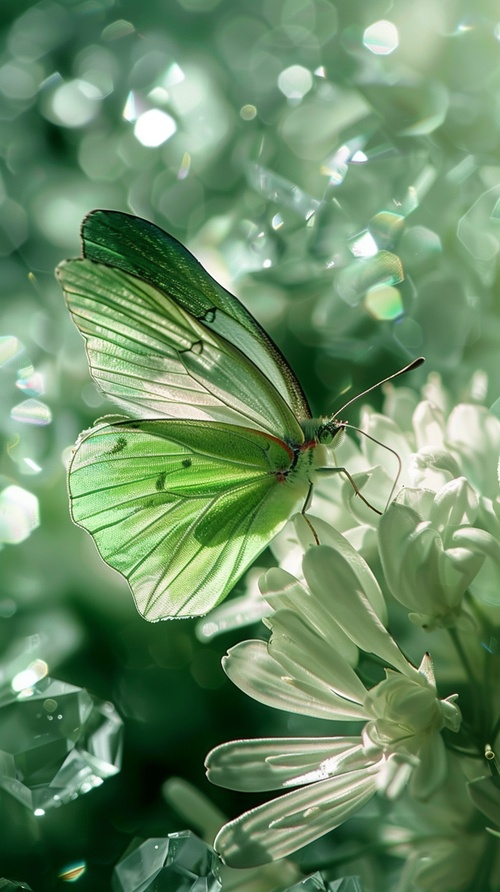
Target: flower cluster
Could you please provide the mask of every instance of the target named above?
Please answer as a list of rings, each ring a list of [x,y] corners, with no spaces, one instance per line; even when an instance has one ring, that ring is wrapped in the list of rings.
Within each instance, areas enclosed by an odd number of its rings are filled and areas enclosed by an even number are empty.
[[[383,597],[370,570],[345,540],[342,551],[325,544],[308,550],[303,561],[305,584],[281,569],[270,570],[261,581],[264,596],[274,608],[267,622],[272,632],[269,643],[248,640],[233,648],[224,662],[225,672],[242,690],[264,703],[282,709],[331,720],[360,720],[366,723],[358,736],[241,741],[225,744],[213,750],[206,761],[211,781],[240,790],[298,789],[253,810],[225,826],[216,840],[224,859],[235,866],[246,866],[285,856],[343,822],[363,806],[381,788],[393,797],[410,776],[417,796],[428,795],[442,783],[447,769],[441,730],[446,727],[457,732],[461,717],[453,697],[441,701],[437,695],[430,659],[425,656],[418,671],[407,661],[375,612]],[[391,667],[383,680],[368,690],[351,664],[357,647]],[[321,521],[315,520],[322,539],[329,536]]]
[[[320,499],[321,517],[295,518],[298,546],[289,549],[280,566],[267,572],[259,582],[270,613],[263,618],[271,633],[268,641],[246,640],[231,649],[223,664],[228,677],[245,693],[272,707],[316,719],[347,723],[349,734],[233,741],[216,747],[207,757],[208,776],[214,783],[242,791],[283,790],[282,795],[241,815],[221,828],[214,846],[232,867],[248,867],[285,857],[356,815],[377,793],[392,801],[392,816],[379,824],[378,843],[406,861],[399,888],[411,890],[465,890],[477,875],[477,867],[488,853],[482,888],[490,890],[500,869],[500,855],[496,829],[500,824],[500,799],[495,748],[500,729],[498,671],[494,632],[500,618],[500,507],[497,466],[500,449],[500,421],[474,402],[447,409],[447,397],[436,377],[427,384],[427,399],[409,408],[408,393],[389,392],[386,416],[366,412],[363,426],[379,441],[388,439],[402,457],[402,488],[379,520],[358,504],[347,485],[333,513],[343,535],[327,523],[328,500]],[[367,480],[370,502],[380,503],[390,481],[390,456],[369,439],[360,447],[366,469],[353,474],[358,485]],[[398,619],[404,645],[414,659],[407,658],[388,630],[388,612]],[[471,844],[467,870],[460,868],[459,849],[465,839]],[[401,608],[420,631],[412,634]],[[437,691],[433,662],[443,695]]]

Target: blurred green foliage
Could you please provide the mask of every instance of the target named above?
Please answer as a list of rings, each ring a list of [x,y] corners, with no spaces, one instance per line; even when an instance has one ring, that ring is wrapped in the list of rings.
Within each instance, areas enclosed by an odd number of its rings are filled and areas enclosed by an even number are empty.
[[[457,398],[466,392],[472,373],[484,369],[486,400],[491,406],[498,397],[500,194],[500,15],[493,1],[440,3],[436,0],[334,3],[329,0],[120,0],[42,0],[38,3],[3,0],[0,9],[0,250],[2,297],[0,308],[0,540],[0,671],[5,682],[36,656],[48,661],[51,674],[113,702],[126,722],[123,771],[90,794],[38,819],[0,790],[0,876],[26,880],[36,892],[60,887],[59,872],[76,859],[88,863],[78,888],[107,890],[112,867],[134,836],[158,836],[183,827],[161,798],[160,784],[173,773],[190,779],[231,815],[239,811],[234,794],[209,788],[203,776],[203,757],[210,747],[229,737],[305,732],[303,720],[277,717],[237,693],[224,678],[219,659],[237,633],[201,645],[191,622],[149,625],[136,615],[126,584],[101,562],[90,539],[69,522],[64,465],[77,434],[111,409],[90,381],[82,341],[72,326],[52,274],[57,261],[79,253],[78,229],[82,216],[94,207],[113,207],[148,217],[185,242],[216,278],[236,292],[282,347],[317,412],[332,412],[345,390],[350,396],[422,352]]]

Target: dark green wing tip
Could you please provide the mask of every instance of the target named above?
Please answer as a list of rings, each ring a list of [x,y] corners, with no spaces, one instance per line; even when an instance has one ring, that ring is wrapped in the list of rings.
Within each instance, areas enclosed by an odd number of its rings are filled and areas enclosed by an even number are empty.
[[[85,215],[82,221],[80,229],[82,238],[84,240],[87,230],[92,230],[97,227],[106,230],[108,227],[108,223],[114,220],[117,223],[121,221],[123,222],[127,219],[130,221],[140,221],[144,223],[148,223],[148,221],[127,212],[111,209],[96,208],[92,210]],[[155,225],[150,223],[149,225]]]
[[[83,244],[83,253],[86,257],[89,243],[104,246],[108,244],[110,237],[125,234],[134,234],[139,238],[148,232],[166,240],[176,242],[177,240],[151,221],[127,212],[107,209],[94,209],[85,216],[82,222],[80,231]]]
[[[100,209],[94,209],[83,219],[81,227],[82,251],[84,258],[121,268],[130,273],[146,279],[160,290],[168,289],[168,284],[176,266],[180,263],[188,264],[192,273],[196,270],[200,275],[201,265],[178,240],[153,222],[123,211]],[[208,277],[204,270],[203,275]]]
[[[94,209],[85,216],[81,224],[80,233],[82,241],[82,256],[95,260],[94,247],[107,249],[110,242],[110,234],[113,240],[121,232],[133,230],[138,232],[146,226],[154,227],[154,224],[126,212],[108,209]]]

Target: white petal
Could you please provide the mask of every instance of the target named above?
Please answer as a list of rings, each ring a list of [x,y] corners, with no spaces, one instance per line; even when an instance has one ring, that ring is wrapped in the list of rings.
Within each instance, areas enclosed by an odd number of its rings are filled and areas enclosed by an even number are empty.
[[[414,606],[412,601],[408,603],[405,592],[401,591],[400,580],[402,565],[404,561],[408,538],[414,531],[420,520],[419,515],[411,508],[396,501],[392,503],[380,519],[379,526],[379,548],[382,565],[388,586],[393,595],[404,604],[409,607]],[[418,609],[422,609],[421,604]]]
[[[352,480],[357,488],[371,505],[382,513],[391,490],[393,480],[381,466],[377,465],[356,473],[351,473]],[[374,526],[378,524],[379,516],[358,495],[351,482],[346,480],[343,487],[343,497],[349,508],[349,512],[359,525],[368,526]],[[322,539],[321,544],[325,544]]]
[[[387,618],[387,608],[384,598],[377,581],[369,566],[348,540],[328,523],[308,514],[322,545],[329,545],[342,555],[348,563],[359,582],[361,587],[376,613],[383,623]],[[298,533],[301,538],[307,523],[302,515],[297,515],[294,521]]]
[[[234,597],[222,603],[210,611],[208,615],[202,617],[196,622],[195,631],[197,638],[202,641],[207,641],[230,630],[238,629],[256,622],[271,613],[271,607],[262,599],[257,581],[263,572],[263,568],[254,565],[251,570],[246,573],[244,581],[245,593],[239,597]]]
[[[338,625],[325,604],[311,593],[308,588],[293,576],[280,568],[272,568],[260,578],[259,584],[264,597],[276,612],[281,608],[288,608],[302,615],[307,617],[309,624],[321,634],[327,630],[327,634],[331,647],[337,651],[352,665],[356,665],[359,656],[358,650]]]
[[[315,738],[278,738],[232,741],[214,748],[208,755],[206,760],[207,776],[212,783],[234,790],[247,791],[264,791],[310,783],[305,776],[315,772],[317,781],[336,773],[363,768],[367,762],[359,737],[319,737]]]
[[[418,752],[419,764],[412,775],[410,787],[411,794],[418,799],[426,799],[440,787],[444,784],[447,776],[447,751],[441,734],[433,734],[425,739]]]
[[[402,753],[394,753],[380,763],[380,770],[377,779],[377,787],[379,791],[383,791],[386,797],[391,800],[397,799],[402,793],[418,764],[418,759],[411,755]]]
[[[433,530],[428,522],[421,522],[408,537],[405,551],[401,553],[401,572],[397,599],[411,609],[417,610],[429,615],[441,616],[450,608],[455,608],[460,602],[465,589],[461,584],[463,576],[453,567],[444,554],[442,541],[437,531]]]
[[[453,535],[453,542],[471,549],[477,559],[484,555],[485,559],[481,568],[471,577],[467,579],[472,594],[484,603],[498,607],[500,603],[500,543],[486,531],[474,528],[464,528],[456,531]]]
[[[441,530],[450,526],[457,527],[464,524],[472,525],[476,519],[478,508],[478,497],[464,476],[452,480],[436,493],[429,517],[433,525]]]
[[[429,517],[435,498],[435,491],[428,489],[407,487],[399,493],[396,500],[389,508],[381,520],[389,513],[394,505],[404,506],[404,508],[413,510],[418,516],[418,521]]]
[[[416,408],[413,417],[413,426],[416,434],[417,442],[417,448],[428,446],[443,448],[444,444],[444,436],[445,420],[443,411],[424,399]]]
[[[329,642],[312,631],[303,619],[291,610],[279,610],[270,617],[269,623],[272,630],[272,636],[268,646],[269,653],[276,659],[291,676],[300,679],[306,674],[306,678],[323,690],[325,686],[341,696],[362,705],[366,694],[366,689],[350,665],[338,654]],[[300,666],[302,673],[297,675]]]
[[[453,694],[440,701],[441,710],[445,727],[456,733],[459,731],[462,720],[461,712],[455,701],[458,699],[458,694]]]
[[[427,682],[434,690],[436,693],[436,686],[435,677],[434,666],[432,658],[429,653],[425,653],[418,668],[418,672],[425,678]]]
[[[418,451],[412,455],[408,468],[408,473],[412,486],[426,488],[433,491],[438,491],[451,480],[461,475],[460,466],[452,453],[448,450],[423,445]]]
[[[500,563],[500,544],[487,532],[478,528],[465,527],[454,532],[453,537],[453,541],[469,547],[470,549],[477,550],[491,557],[496,563]]]
[[[315,783],[287,794],[254,809],[225,825],[216,837],[214,847],[226,863],[234,867],[256,866],[286,856],[338,826],[362,808],[376,791],[377,765]]]
[[[385,446],[386,443],[399,454],[403,467],[407,464],[411,451],[406,437],[394,421],[385,415],[373,412],[362,412],[361,428],[373,437],[378,443],[365,437],[360,437],[360,446],[369,466],[381,465],[393,480],[396,475],[398,466],[395,458]]]
[[[325,685],[322,689],[312,683],[309,687],[304,681],[300,686],[291,677],[286,675],[280,664],[269,655],[266,644],[261,641],[246,641],[235,646],[222,661],[223,668],[230,679],[244,692],[258,701],[272,707],[299,714],[328,719],[366,719],[363,708],[338,696]]]
[[[461,454],[464,472],[474,487],[478,488],[481,493],[494,498],[497,492],[496,464],[500,448],[500,420],[484,407],[472,404],[460,404],[453,409],[447,422],[447,439]]]
[[[311,550],[304,556],[303,566],[305,577],[311,590],[318,592],[318,597],[330,598],[336,620],[357,646],[369,653],[373,653],[407,675],[413,675],[416,670],[408,663],[395,643],[374,612],[363,592],[359,590],[359,584],[348,563],[333,549],[321,545]]]

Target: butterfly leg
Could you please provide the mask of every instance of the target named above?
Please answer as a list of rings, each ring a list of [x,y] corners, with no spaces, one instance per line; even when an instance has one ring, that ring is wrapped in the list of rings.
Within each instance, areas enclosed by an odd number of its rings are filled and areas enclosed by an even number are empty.
[[[356,495],[372,510],[376,513],[381,516],[382,512],[375,508],[363,495],[348,470],[344,467],[333,467],[329,468],[317,468],[315,472],[320,473],[328,474],[337,473],[342,473],[346,476],[353,488]]]
[[[313,491],[313,485],[314,484],[310,483],[307,495],[302,508],[301,513],[309,527],[314,538],[316,545],[320,544],[319,538],[310,520],[307,516],[306,512],[309,508],[311,504]]]
[[[310,508],[312,500],[313,490],[314,488],[312,483],[310,482],[308,492],[301,510],[301,513],[305,515],[306,511]]]

